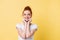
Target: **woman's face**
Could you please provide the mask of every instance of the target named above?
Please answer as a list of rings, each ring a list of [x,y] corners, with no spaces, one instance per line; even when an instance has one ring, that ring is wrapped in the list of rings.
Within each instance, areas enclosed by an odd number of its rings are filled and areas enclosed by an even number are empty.
[[[32,16],[31,12],[29,10],[25,10],[23,13],[23,17],[25,21],[29,21],[29,20]]]

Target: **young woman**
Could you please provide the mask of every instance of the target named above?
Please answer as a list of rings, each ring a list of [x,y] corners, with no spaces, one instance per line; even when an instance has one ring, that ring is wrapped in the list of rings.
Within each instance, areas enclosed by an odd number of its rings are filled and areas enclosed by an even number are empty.
[[[23,17],[23,21],[21,23],[17,23],[16,26],[16,28],[18,32],[18,40],[33,40],[33,36],[37,29],[37,25],[35,24],[30,23],[32,22],[32,18],[31,20],[32,16],[32,11],[30,7],[28,6],[26,6],[23,11],[22,15]]]

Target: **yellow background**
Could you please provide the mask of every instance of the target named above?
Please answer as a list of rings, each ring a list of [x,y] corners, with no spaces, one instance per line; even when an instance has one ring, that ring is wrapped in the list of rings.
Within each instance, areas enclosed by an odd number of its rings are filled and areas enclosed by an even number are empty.
[[[18,36],[16,28],[16,23],[21,22],[22,16],[23,15],[21,15],[24,7],[28,5],[29,6],[32,8],[33,14],[33,18],[32,16],[33,22],[34,24],[35,22],[38,26],[38,29],[35,34],[34,37],[35,40],[60,40],[60,0],[0,0],[0,40],[17,40],[18,38]]]

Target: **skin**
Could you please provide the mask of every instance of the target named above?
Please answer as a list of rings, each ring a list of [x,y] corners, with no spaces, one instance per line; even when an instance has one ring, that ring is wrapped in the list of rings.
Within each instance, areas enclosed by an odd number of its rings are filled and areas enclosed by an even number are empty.
[[[23,19],[23,23],[25,27],[24,30],[22,30],[18,28],[17,29],[19,36],[23,38],[24,39],[30,38],[34,33],[35,33],[36,29],[32,30],[30,30],[30,25],[32,20],[31,19],[32,15],[29,10],[25,10],[23,14],[22,13]]]

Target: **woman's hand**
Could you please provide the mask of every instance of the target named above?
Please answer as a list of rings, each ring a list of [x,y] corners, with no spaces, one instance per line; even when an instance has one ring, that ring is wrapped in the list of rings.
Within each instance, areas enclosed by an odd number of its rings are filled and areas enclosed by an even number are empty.
[[[29,25],[30,24],[32,20],[31,17],[28,21]]]
[[[26,38],[28,38],[32,36],[36,30],[30,30],[30,26],[32,19],[31,21],[31,17],[28,21],[28,22],[24,20],[23,21],[25,25],[25,29],[24,27]]]
[[[25,25],[29,25],[31,23],[32,19],[30,17],[30,20],[29,18],[27,22],[26,19],[23,19],[23,21]]]

